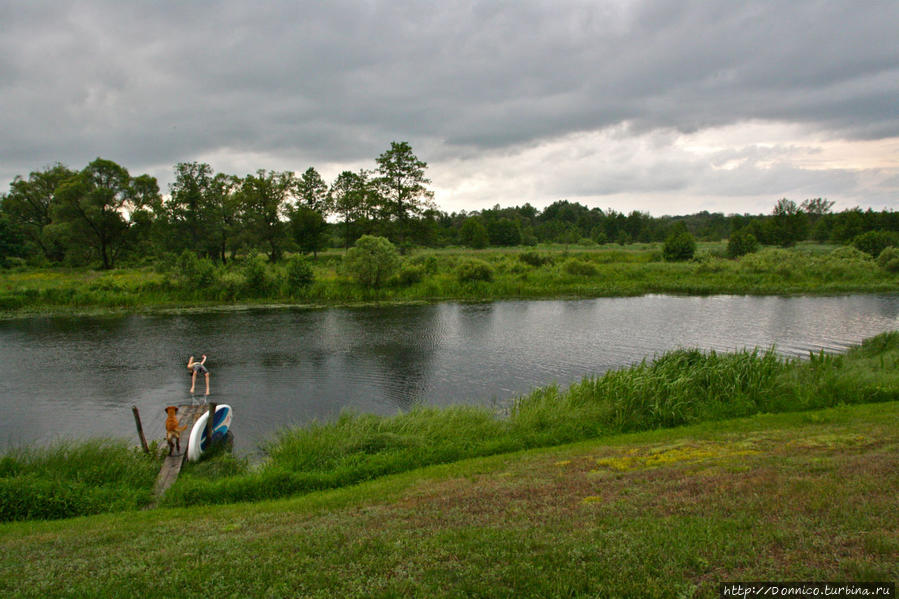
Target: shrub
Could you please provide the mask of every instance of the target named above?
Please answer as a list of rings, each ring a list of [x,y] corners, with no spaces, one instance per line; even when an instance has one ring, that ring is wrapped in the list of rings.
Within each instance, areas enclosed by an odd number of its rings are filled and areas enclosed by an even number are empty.
[[[877,259],[877,264],[882,268],[890,270],[888,267],[890,263],[898,259],[899,259],[899,250],[892,246],[888,246],[882,250]]]
[[[851,246],[844,246],[832,250],[829,255],[833,259],[835,259],[852,262],[871,262],[871,256],[866,253]]]
[[[409,286],[421,282],[426,274],[425,266],[421,264],[414,264],[406,262],[402,265],[397,275],[397,280],[400,285]]]
[[[549,258],[545,257],[534,251],[527,251],[519,254],[518,259],[524,263],[534,267],[539,267],[550,261]]]
[[[494,271],[493,267],[485,261],[476,259],[471,259],[461,262],[456,270],[456,276],[460,282],[481,281],[491,281],[493,277]]]
[[[564,263],[563,268],[568,274],[578,276],[595,276],[598,272],[597,268],[593,263],[574,258],[570,258]]]
[[[435,274],[438,270],[438,259],[433,255],[421,255],[413,257],[410,263],[413,265],[420,266],[426,274]]]
[[[876,231],[869,231],[855,237],[852,241],[852,246],[868,254],[873,258],[877,258],[884,249],[891,246],[899,245],[899,241],[898,237],[895,233],[881,230]]]
[[[314,282],[314,274],[311,266],[306,258],[302,256],[294,256],[289,261],[287,265],[287,279],[290,291],[306,288]]]
[[[899,256],[889,261],[884,267],[887,271],[895,273],[899,272]]]
[[[243,268],[246,288],[251,295],[263,295],[267,293],[272,285],[273,281],[268,269],[266,257],[260,254],[254,254],[249,257]]]
[[[758,241],[752,233],[745,229],[742,229],[733,233],[730,237],[727,247],[727,256],[730,258],[736,258],[757,251],[759,247]]]
[[[216,269],[214,264],[207,258],[200,258],[193,252],[189,250],[185,250],[178,258],[176,262],[177,273],[176,277],[183,286],[194,285],[200,287],[208,287],[215,283],[216,275]]]
[[[368,235],[364,235],[357,240],[355,246],[348,251],[344,261],[344,265],[348,272],[361,284],[368,287],[377,288],[384,284],[397,269],[400,263],[399,255],[394,245],[386,238]]]
[[[670,236],[666,241],[663,248],[663,256],[666,261],[684,261],[692,259],[696,249],[696,243],[693,235],[686,231],[681,231]]]

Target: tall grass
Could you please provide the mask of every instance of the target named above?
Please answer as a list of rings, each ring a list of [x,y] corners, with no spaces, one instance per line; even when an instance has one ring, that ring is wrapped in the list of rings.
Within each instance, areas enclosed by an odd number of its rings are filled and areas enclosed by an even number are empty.
[[[152,489],[159,467],[159,463],[122,441],[108,440],[89,440],[78,442],[62,442],[47,448],[18,448],[5,453],[0,459],[0,520],[53,519],[89,514],[134,509],[148,504],[152,498]]]
[[[563,391],[554,385],[517,399],[506,416],[475,407],[419,408],[390,418],[346,413],[332,423],[285,430],[264,447],[268,460],[253,472],[214,481],[186,477],[165,497],[168,504],[184,505],[262,499],[346,485],[431,464],[564,443],[623,432],[653,429],[768,412],[795,411],[836,405],[899,399],[899,332],[875,337],[845,355],[816,355],[805,361],[780,357],[773,351],[750,350],[724,354],[680,349],[631,367],[587,378]]]

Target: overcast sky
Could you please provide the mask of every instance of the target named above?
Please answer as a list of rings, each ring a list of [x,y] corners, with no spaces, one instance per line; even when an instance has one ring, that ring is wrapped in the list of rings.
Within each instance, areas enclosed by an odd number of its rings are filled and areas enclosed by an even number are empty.
[[[539,208],[562,198],[605,209],[663,214],[769,212],[777,199],[829,198],[840,209],[856,206],[899,210],[899,1],[719,1],[649,0],[509,2],[421,1],[76,1],[0,0],[0,190],[6,191],[12,178],[59,162],[78,170],[100,155],[126,166],[133,175],[150,173],[166,192],[177,161],[207,161],[216,171],[242,175],[261,169],[302,171],[313,165],[330,183],[342,169],[375,168],[374,159],[394,141],[408,141],[419,158],[427,162],[437,205],[448,212],[530,203]]]

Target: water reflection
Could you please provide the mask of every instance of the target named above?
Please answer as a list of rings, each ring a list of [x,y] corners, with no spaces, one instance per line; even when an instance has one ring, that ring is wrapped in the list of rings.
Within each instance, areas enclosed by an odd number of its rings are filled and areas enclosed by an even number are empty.
[[[131,404],[139,406],[149,437],[162,430],[163,406],[190,400],[187,356],[207,353],[214,399],[234,406],[237,450],[247,450],[281,426],[333,418],[343,409],[388,414],[422,403],[432,405],[501,401],[554,382],[564,385],[588,375],[629,364],[683,346],[726,351],[747,347],[776,347],[785,354],[804,356],[819,349],[839,350],[882,331],[899,328],[899,295],[822,297],[681,297],[653,296],[575,301],[510,302],[310,311],[281,310],[90,318],[35,318],[0,322],[0,445],[50,440],[58,436],[132,436]]]

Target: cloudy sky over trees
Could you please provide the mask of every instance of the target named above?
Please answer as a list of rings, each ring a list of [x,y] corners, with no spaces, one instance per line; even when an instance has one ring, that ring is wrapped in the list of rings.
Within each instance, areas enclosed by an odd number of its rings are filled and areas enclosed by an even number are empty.
[[[283,1],[159,2],[0,0],[0,191],[15,177],[57,162],[79,170],[99,155],[157,178],[165,191],[178,161],[207,161],[215,170],[242,176],[261,168],[302,172],[313,165],[330,183],[342,169],[374,168],[374,159],[395,140],[409,141],[417,156],[428,163],[437,206],[450,212],[530,203],[539,208],[561,198],[619,211],[642,210],[657,215],[707,211],[768,213],[778,198],[827,197],[837,205],[899,209],[899,2],[642,0],[548,1]]]

